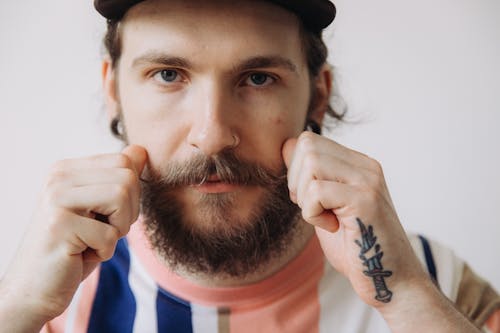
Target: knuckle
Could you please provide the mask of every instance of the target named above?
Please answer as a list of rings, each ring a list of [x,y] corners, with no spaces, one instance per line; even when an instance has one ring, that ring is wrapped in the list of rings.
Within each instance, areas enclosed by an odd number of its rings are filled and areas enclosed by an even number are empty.
[[[298,146],[305,151],[310,150],[308,149],[313,149],[315,145],[314,143],[315,139],[314,134],[310,132],[304,132],[299,136],[298,141]]]
[[[369,167],[375,174],[379,175],[383,175],[383,172],[381,164],[376,160],[372,158],[368,158]]]
[[[370,182],[369,181],[369,176],[368,176],[366,171],[361,171],[357,170],[351,174],[349,181],[353,183],[351,184],[362,186],[369,186]]]
[[[59,171],[65,170],[66,169],[66,165],[68,162],[68,160],[64,159],[66,160],[61,160],[54,162],[50,168],[50,172],[52,173],[56,173]]]
[[[103,261],[105,261],[109,260],[113,257],[115,250],[115,246],[111,246],[111,247],[104,249],[106,250],[101,251],[101,255],[100,256]]]
[[[118,239],[127,235],[130,229],[130,224],[131,222],[128,216],[119,220],[119,222],[115,220],[112,226],[118,233]]]
[[[115,245],[118,240],[121,236],[120,232],[116,227],[110,226],[103,234],[103,241],[106,249],[107,248],[114,248]]]
[[[310,209],[308,207],[303,209],[302,210],[301,214],[303,219],[306,221],[308,221],[311,217]]]
[[[313,151],[308,151],[304,156],[304,168],[308,171],[313,171],[318,169],[319,165],[319,161],[320,157],[319,154]]]
[[[115,167],[120,168],[130,168],[132,167],[132,163],[128,157],[126,155],[122,154],[116,154],[114,158],[114,163]]]
[[[315,136],[315,134],[309,131],[303,131],[299,136],[299,141],[306,141],[313,140]]]
[[[133,170],[126,168],[128,169],[123,170],[123,179],[124,185],[128,187],[132,187],[136,185],[138,181],[138,178],[136,174]]]
[[[302,217],[305,221],[310,222],[310,221],[316,214],[315,215],[315,210],[316,204],[314,203],[308,203],[302,210]]]
[[[321,195],[320,184],[316,181],[311,181],[308,187],[304,196],[302,214],[305,219],[307,219],[313,216],[313,208],[321,204]]]
[[[383,177],[377,174],[372,174],[374,175],[367,175],[366,178],[366,182],[371,188],[376,189],[382,188],[384,183]]]
[[[46,178],[45,186],[48,187],[54,186],[63,183],[69,177],[69,173],[65,167],[63,161],[59,161],[52,165]]]
[[[308,188],[307,193],[307,197],[313,200],[319,200],[319,199],[321,196],[321,187],[320,182],[319,182],[316,180],[312,180],[309,185]]]
[[[121,227],[120,230],[120,237],[126,236],[128,234],[130,230],[130,225],[131,227],[130,223],[127,223],[127,224]]]
[[[53,236],[57,236],[61,234],[63,231],[63,226],[68,218],[68,217],[65,211],[61,209],[60,209],[53,208],[48,211],[47,216],[46,225],[46,229],[49,234]]]
[[[64,192],[61,187],[56,185],[57,184],[53,184],[49,186],[48,186],[45,192],[44,199],[45,197],[45,202],[50,205],[58,205],[64,196]]]
[[[112,192],[113,192],[113,196],[118,203],[119,201],[120,205],[129,200],[129,191],[127,187],[128,186],[123,185],[119,184],[121,185],[115,185],[115,186]]]
[[[66,180],[68,176],[68,172],[63,169],[56,169],[58,170],[54,170],[48,175],[46,185],[49,187],[62,183]]]
[[[365,188],[363,192],[364,192],[364,201],[365,201],[367,205],[373,205],[377,203],[378,199],[378,193],[375,189],[369,188]]]

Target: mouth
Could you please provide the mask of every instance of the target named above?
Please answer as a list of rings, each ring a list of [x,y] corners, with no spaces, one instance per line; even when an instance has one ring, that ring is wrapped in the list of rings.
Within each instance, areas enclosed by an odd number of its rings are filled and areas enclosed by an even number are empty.
[[[222,181],[217,175],[211,175],[204,181],[200,184],[192,185],[192,188],[201,193],[206,194],[217,194],[234,192],[240,189],[241,185],[226,182]]]

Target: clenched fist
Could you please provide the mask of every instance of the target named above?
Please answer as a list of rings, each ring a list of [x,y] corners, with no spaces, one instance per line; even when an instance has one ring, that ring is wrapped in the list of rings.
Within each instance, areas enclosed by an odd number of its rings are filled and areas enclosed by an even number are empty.
[[[400,223],[389,194],[380,164],[365,155],[347,148],[327,138],[308,132],[303,132],[298,139],[293,138],[286,141],[282,150],[283,157],[288,168],[288,182],[291,200],[300,206],[304,220],[314,226],[325,256],[335,269],[345,275],[360,298],[367,304],[379,310],[393,332],[479,332],[438,290],[429,278],[415,255]]]
[[[147,152],[139,146],[129,146],[119,154],[102,155],[86,158],[61,161],[55,164],[48,178],[38,207],[35,213],[33,223],[24,239],[20,249],[0,286],[0,295],[3,304],[9,304],[11,316],[15,318],[17,308],[25,322],[27,330],[38,329],[47,321],[62,313],[69,304],[80,282],[87,277],[98,264],[112,257],[118,240],[127,234],[131,225],[138,218],[140,203],[140,188],[139,179],[147,159]]]
[[[359,296],[369,305],[378,307],[390,302],[398,285],[408,280],[423,280],[427,278],[412,249],[397,216],[388,191],[380,164],[367,156],[349,149],[327,138],[305,131],[298,139],[288,139],[283,148],[283,156],[288,169],[288,182],[291,200],[298,204],[302,210],[303,219],[316,227],[316,231],[325,254],[330,263],[348,278]]]

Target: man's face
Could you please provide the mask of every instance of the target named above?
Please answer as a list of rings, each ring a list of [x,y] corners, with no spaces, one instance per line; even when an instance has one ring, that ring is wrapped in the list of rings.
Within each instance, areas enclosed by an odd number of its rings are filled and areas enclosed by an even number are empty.
[[[195,159],[206,160],[227,153],[238,159],[233,170],[236,174],[247,162],[261,168],[276,180],[283,179],[284,171],[281,149],[285,139],[298,135],[303,129],[310,101],[310,80],[304,54],[301,48],[298,19],[286,10],[266,2],[254,1],[146,1],[129,10],[121,26],[122,54],[114,75],[118,87],[116,112],[121,112],[129,143],[142,145],[149,153],[149,177],[159,180],[173,164],[174,173],[192,167],[185,164]],[[236,231],[251,228],[256,216],[262,215],[267,202],[272,202],[279,187],[280,197],[286,196],[286,182],[274,187],[256,182],[230,182],[210,166],[211,173],[196,180],[203,184],[184,184],[168,189],[168,194],[160,199],[164,201],[168,199],[180,214],[186,230],[196,230],[201,233],[234,235]],[[291,204],[283,208],[297,214]],[[155,190],[162,192],[162,187],[154,186]],[[158,198],[153,198],[158,206]]]

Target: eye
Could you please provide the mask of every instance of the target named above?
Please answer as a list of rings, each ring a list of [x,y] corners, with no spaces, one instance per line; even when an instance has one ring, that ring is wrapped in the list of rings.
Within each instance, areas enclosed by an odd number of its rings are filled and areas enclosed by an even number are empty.
[[[154,78],[159,81],[164,82],[171,83],[179,81],[180,77],[178,71],[171,69],[167,69],[157,72],[154,76]]]
[[[245,82],[247,85],[259,87],[266,86],[274,82],[275,80],[273,77],[267,74],[263,73],[252,73],[246,80]]]

